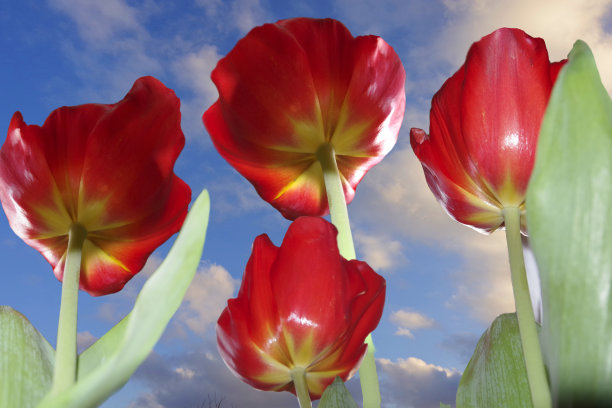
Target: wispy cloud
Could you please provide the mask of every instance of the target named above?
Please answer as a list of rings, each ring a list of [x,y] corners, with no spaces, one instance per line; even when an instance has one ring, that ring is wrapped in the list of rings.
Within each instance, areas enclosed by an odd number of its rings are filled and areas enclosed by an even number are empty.
[[[236,0],[232,3],[231,10],[231,17],[228,21],[233,22],[234,26],[244,35],[254,27],[270,21],[266,21],[267,14],[265,10],[262,6],[259,0]]]
[[[196,407],[200,406],[212,396],[223,401],[222,406],[230,408],[263,406],[273,408],[280,408],[297,405],[295,396],[287,392],[266,392],[255,390],[235,377],[229,370],[219,356],[212,342],[204,343],[200,348],[180,355],[164,356],[157,354],[152,354],[135,374],[133,379],[145,383],[149,390],[141,395],[129,408],[145,408],[154,407],[173,408]]]
[[[88,331],[83,331],[85,332],[78,332],[77,335],[77,349],[79,353],[80,353],[87,348],[93,344],[97,339],[98,338]]]
[[[446,214],[427,186],[421,166],[409,147],[394,151],[367,175],[360,187],[361,199],[352,210],[356,216],[374,234],[393,236],[396,241],[402,238],[410,243],[433,246],[444,252],[458,254],[464,262],[454,267],[449,277],[455,282],[454,293],[447,303],[448,307],[466,307],[470,316],[480,321],[488,323],[499,314],[514,310],[508,263],[503,233],[497,233],[487,236],[478,233],[469,228],[454,221]]]
[[[477,1],[465,0],[447,0],[443,1],[447,9],[448,21],[436,38],[433,54],[445,59],[458,67],[462,64],[470,44],[499,27],[517,27],[536,37],[541,37],[545,40],[552,60],[565,59],[575,40],[582,39],[592,47],[605,84],[609,90],[612,86],[612,35],[605,26],[609,21],[612,0],[598,0],[578,2],[571,0],[542,0],[538,1],[526,0],[481,0]]]
[[[210,77],[212,71],[221,57],[219,54],[216,46],[205,44],[194,50],[177,57],[172,64],[172,70],[177,82],[182,88],[186,95],[181,99],[182,127],[187,136],[198,136],[197,139],[203,141],[208,139],[203,136],[205,131],[202,122],[201,117],[204,112],[217,98],[218,94],[215,86]]]
[[[82,38],[93,45],[104,47],[108,47],[112,45],[108,43],[115,40],[119,37],[146,35],[146,31],[137,19],[138,10],[130,6],[122,0],[109,0],[102,2],[93,2],[85,0],[50,0],[50,4],[55,8],[69,15],[76,24],[79,32]]]
[[[210,329],[216,322],[223,309],[226,305],[228,300],[235,292],[240,282],[233,278],[226,269],[218,265],[213,264],[200,268],[197,272],[186,294],[182,304],[173,320],[173,325],[171,329],[179,330],[176,325],[188,328],[194,333],[202,337],[215,331]]]
[[[394,361],[387,359],[377,359],[378,365],[381,376],[381,382],[385,384],[385,392],[383,396],[383,406],[391,408],[439,408],[441,402],[454,405],[456,390],[460,379],[461,373],[455,370],[429,364],[418,358],[411,357]]]
[[[402,245],[400,241],[394,239],[390,236],[376,236],[359,230],[355,235],[355,241],[362,260],[366,261],[375,271],[379,272],[388,270],[402,264],[406,261],[402,251]]]
[[[214,0],[196,0],[196,4],[204,9],[208,17],[213,18],[223,25],[218,28],[221,30],[237,30],[242,36],[256,26],[271,22],[269,12],[259,0],[232,0],[228,1]]]
[[[392,313],[389,320],[398,327],[395,334],[401,336],[405,336],[410,338],[414,338],[413,330],[416,330],[434,327],[436,324],[435,320],[423,314],[410,309],[402,309]]]

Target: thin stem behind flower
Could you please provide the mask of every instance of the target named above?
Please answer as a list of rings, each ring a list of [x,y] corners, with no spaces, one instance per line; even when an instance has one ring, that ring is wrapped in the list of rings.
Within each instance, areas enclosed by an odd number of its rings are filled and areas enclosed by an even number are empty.
[[[73,223],[70,228],[68,242],[68,246],[63,275],[60,311],[58,327],[53,383],[50,393],[57,394],[65,390],[75,383],[76,379],[77,351],[77,314],[79,283],[83,245],[87,235],[85,228],[77,223]]]
[[[312,405],[306,380],[306,372],[304,368],[298,367],[294,367],[291,371],[291,375],[295,389],[299,404],[300,408],[311,408]]]
[[[355,259],[356,255],[351,231],[346,202],[343,190],[341,177],[337,165],[334,148],[329,142],[321,146],[317,152],[317,158],[322,168],[332,223],[338,230],[338,245],[340,254],[348,260]],[[375,350],[371,334],[366,337],[367,351],[359,370],[359,374],[363,398],[363,408],[379,408],[381,404],[380,391],[374,356]]]
[[[523,255],[520,227],[520,209],[516,207],[504,208],[504,216],[507,244],[510,263],[512,284],[521,340],[531,395],[534,408],[551,408],[552,402],[544,365],[533,311],[530,297]]]

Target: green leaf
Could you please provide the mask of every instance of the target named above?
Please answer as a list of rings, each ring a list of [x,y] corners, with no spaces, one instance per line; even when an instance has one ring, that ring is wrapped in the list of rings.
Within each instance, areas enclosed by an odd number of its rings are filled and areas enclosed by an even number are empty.
[[[208,221],[209,209],[209,197],[205,189],[194,203],[173,246],[159,268],[146,282],[137,298],[133,309],[128,316],[81,355],[78,364],[78,381],[73,387],[58,396],[46,398],[39,407],[84,408],[98,406],[113,393],[124,385],[139,365],[145,360],[164,331],[169,321],[180,305],[189,285],[193,278],[201,258]]]
[[[336,377],[333,383],[328,386],[322,395],[318,408],[358,408],[358,406],[343,382],[340,377]]]
[[[612,208],[612,102],[601,82],[592,53],[584,42],[577,41],[555,84],[541,128],[535,164],[527,195],[527,223],[530,239],[542,281],[543,323],[541,341],[555,405],[579,407],[612,406]]]
[[[0,407],[16,407],[25,408],[34,407],[43,397],[50,388],[52,383],[54,360],[54,350],[51,346],[29,321],[21,314],[8,306],[0,306]]]
[[[516,313],[499,315],[481,337],[470,361],[461,378],[457,394],[456,404],[457,408],[479,407],[477,408],[492,407],[532,408],[530,394]]]
[[[445,404],[444,403],[440,403],[440,408],[451,408],[451,405]]]

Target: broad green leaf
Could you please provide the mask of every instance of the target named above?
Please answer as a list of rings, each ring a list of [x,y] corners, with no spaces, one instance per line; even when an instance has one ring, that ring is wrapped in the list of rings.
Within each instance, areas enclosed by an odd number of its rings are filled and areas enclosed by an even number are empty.
[[[328,386],[324,392],[319,403],[318,408],[358,408],[357,402],[356,403],[340,377],[336,377],[333,383]]]
[[[0,407],[5,408],[15,407],[24,408],[34,407],[43,397],[51,386],[53,374],[54,358],[54,350],[51,346],[29,321],[21,314],[8,306],[0,306]]]
[[[481,337],[470,361],[461,378],[457,394],[456,404],[457,408],[476,408],[495,407],[532,408],[531,399],[523,355],[516,313],[499,315]]]
[[[159,268],[146,282],[137,298],[133,309],[129,315],[79,357],[78,383],[59,396],[46,398],[39,407],[84,408],[97,406],[125,384],[136,369],[147,357],[162,334],[171,318],[179,307],[200,262],[207,227],[209,211],[209,199],[207,191],[203,191],[194,203],[173,246]]]
[[[451,408],[451,405],[445,404],[444,403],[440,403],[440,408]]]
[[[557,406],[587,407],[596,406],[612,406],[612,252],[612,102],[601,82],[592,53],[584,42],[577,41],[555,84],[541,128],[534,168],[527,195],[527,225],[542,284],[543,322],[541,337],[544,357],[549,373],[553,403]]]

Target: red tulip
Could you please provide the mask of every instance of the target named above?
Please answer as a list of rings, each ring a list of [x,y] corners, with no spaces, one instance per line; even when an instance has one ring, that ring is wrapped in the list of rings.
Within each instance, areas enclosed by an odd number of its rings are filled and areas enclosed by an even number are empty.
[[[340,256],[337,248],[335,227],[323,219],[316,217],[299,217],[289,228],[280,248],[274,246],[265,234],[256,238],[237,298],[230,299],[217,324],[217,339],[220,352],[227,365],[240,378],[255,388],[266,390],[295,392],[290,373],[295,368],[305,368],[307,384],[312,399],[318,398],[337,375],[346,381],[357,370],[366,350],[365,338],[377,325],[381,317],[385,295],[385,281],[364,262],[354,260],[348,261]]]
[[[95,296],[116,292],[143,267],[149,255],[180,228],[185,217],[191,194],[190,188],[173,173],[173,166],[184,144],[184,137],[180,127],[179,101],[173,92],[153,77],[139,78],[123,100],[113,105],[93,104],[59,108],[53,111],[42,126],[27,125],[17,111],[10,122],[7,139],[0,151],[0,199],[12,230],[29,245],[36,249],[50,262],[58,279],[62,280],[70,226],[77,222],[86,229],[87,237],[83,247],[80,277],[80,288]]]
[[[411,129],[411,146],[422,164],[428,184],[436,197],[450,215],[458,221],[483,232],[490,232],[504,225],[503,208],[518,207],[523,210],[526,190],[533,166],[540,126],[556,76],[565,62],[551,63],[543,39],[530,37],[521,30],[502,28],[474,43],[468,52],[465,64],[450,78],[433,97],[430,118],[430,135],[419,129]]]
[[[240,40],[229,54],[219,62],[211,76],[219,91],[219,100],[203,114],[203,121],[218,151],[232,166],[252,183],[261,197],[275,207],[289,220],[302,215],[324,215],[329,211],[321,167],[317,162],[317,152],[324,144],[331,144],[335,151],[347,203],[352,200],[356,187],[367,171],[381,160],[395,144],[404,113],[405,99],[404,85],[405,75],[400,59],[390,46],[377,36],[363,36],[354,38],[340,22],[330,19],[295,18],[257,27]]]

